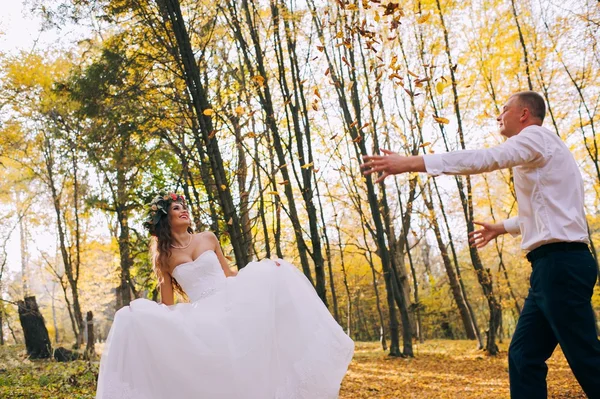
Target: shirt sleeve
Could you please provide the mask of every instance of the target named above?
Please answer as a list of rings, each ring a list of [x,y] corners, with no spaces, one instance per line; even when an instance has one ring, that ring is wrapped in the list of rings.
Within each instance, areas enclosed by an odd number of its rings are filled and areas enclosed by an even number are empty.
[[[506,231],[514,237],[518,236],[521,232],[520,230],[519,219],[517,215],[516,217],[510,218],[503,221],[503,224]]]
[[[428,154],[423,156],[427,173],[435,176],[443,174],[456,175],[466,175],[477,174],[542,161],[545,156],[545,134],[542,129],[526,128],[516,135],[508,139],[504,143],[488,149],[455,151],[441,154]]]

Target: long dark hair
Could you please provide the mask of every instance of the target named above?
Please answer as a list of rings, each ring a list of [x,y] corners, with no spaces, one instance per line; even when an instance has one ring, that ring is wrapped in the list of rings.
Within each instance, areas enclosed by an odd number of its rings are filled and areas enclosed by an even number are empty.
[[[164,281],[164,276],[170,272],[168,264],[168,260],[172,254],[171,246],[173,243],[173,238],[171,232],[171,228],[167,214],[160,215],[158,222],[154,224],[150,230],[152,236],[150,242],[150,253],[152,261],[153,269],[157,277],[159,284]],[[179,293],[182,297],[187,298],[187,296],[175,278],[171,276],[172,287],[175,292]],[[188,232],[193,235],[193,231],[190,225]],[[174,201],[171,203],[179,203],[185,206],[184,202]]]

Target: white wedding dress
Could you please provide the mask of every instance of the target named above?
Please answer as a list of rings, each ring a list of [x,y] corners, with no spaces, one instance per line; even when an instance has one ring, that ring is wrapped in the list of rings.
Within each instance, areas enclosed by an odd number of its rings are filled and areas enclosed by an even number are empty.
[[[250,263],[234,277],[226,278],[214,250],[203,252],[196,260],[176,266],[173,274],[192,302],[168,306],[140,298],[117,312],[102,355],[96,399],[325,399],[338,397],[341,382],[353,355],[354,344],[332,317],[305,276],[289,262],[279,260],[279,267],[271,260]]]

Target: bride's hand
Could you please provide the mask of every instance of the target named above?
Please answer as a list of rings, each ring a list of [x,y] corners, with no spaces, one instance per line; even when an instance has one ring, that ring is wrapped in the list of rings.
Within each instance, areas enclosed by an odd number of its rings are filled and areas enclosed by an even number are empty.
[[[480,222],[474,221],[474,225],[475,224],[483,227],[470,233],[469,234],[469,241],[472,247],[481,248],[489,243],[493,239],[502,234],[506,233],[503,223],[489,224],[491,223]]]

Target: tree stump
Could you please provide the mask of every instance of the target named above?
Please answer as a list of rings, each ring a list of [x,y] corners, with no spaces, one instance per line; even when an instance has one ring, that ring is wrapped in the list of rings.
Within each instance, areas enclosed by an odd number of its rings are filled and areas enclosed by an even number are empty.
[[[28,356],[32,359],[39,359],[48,358],[52,356],[51,344],[45,322],[43,317],[39,311],[35,296],[30,296],[21,301],[17,301],[20,322],[22,327]]]
[[[63,347],[59,347],[54,350],[54,359],[59,362],[69,362],[74,361],[79,359],[79,355],[76,351],[72,351]]]
[[[94,332],[93,315],[92,311],[88,311],[86,317],[87,325],[86,323],[87,329],[87,344],[85,352],[85,359],[92,359],[95,355],[95,341]]]

